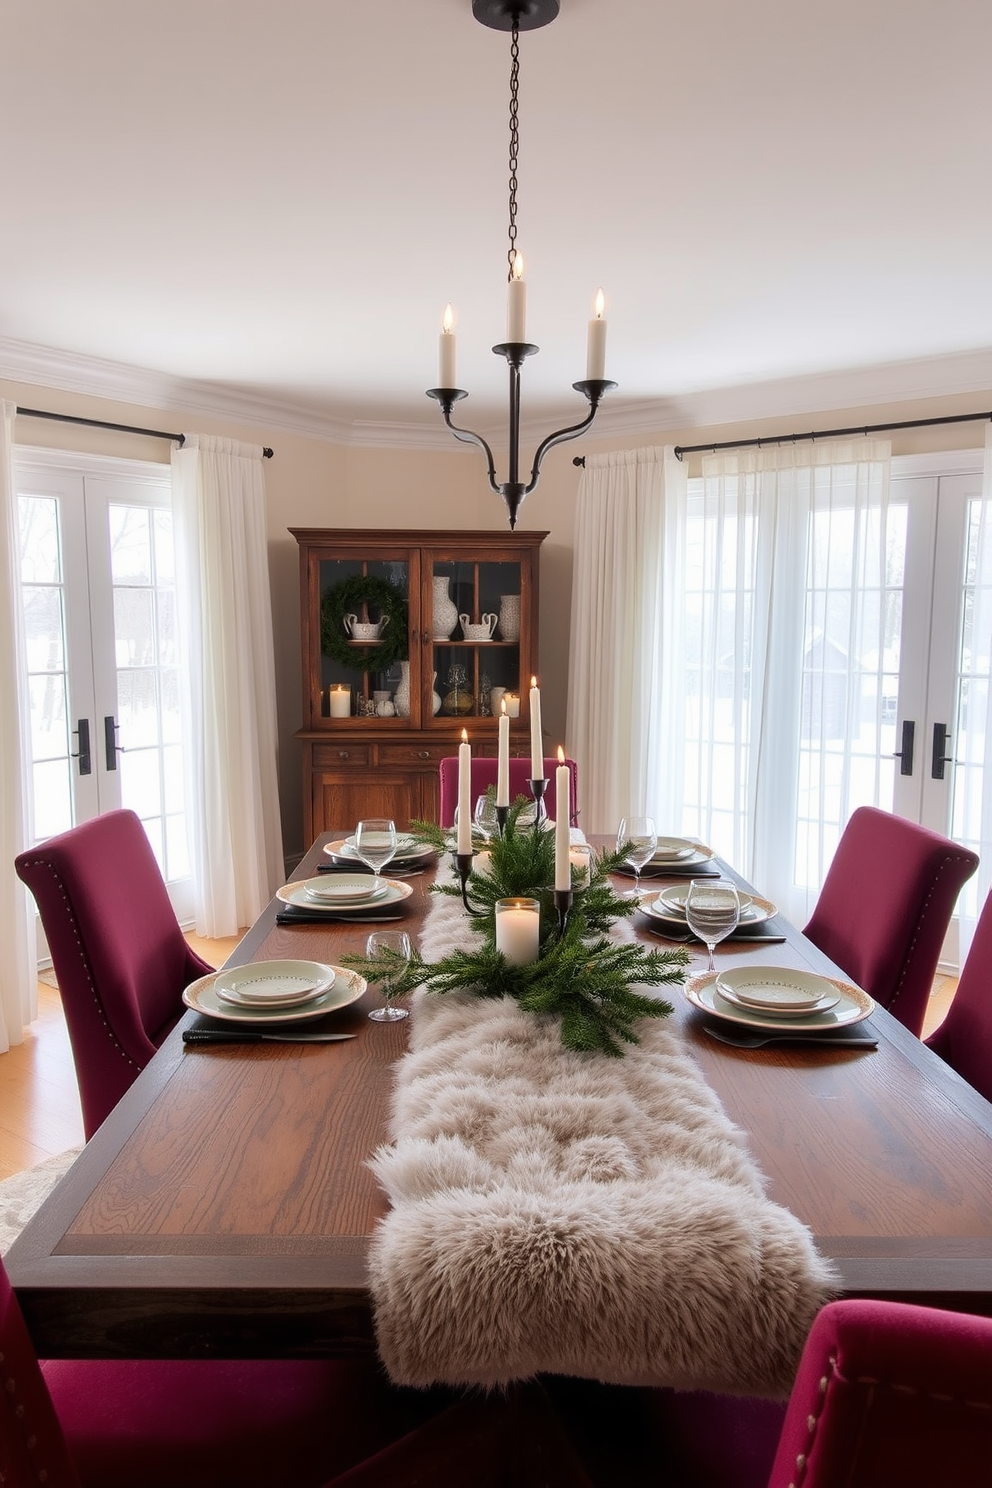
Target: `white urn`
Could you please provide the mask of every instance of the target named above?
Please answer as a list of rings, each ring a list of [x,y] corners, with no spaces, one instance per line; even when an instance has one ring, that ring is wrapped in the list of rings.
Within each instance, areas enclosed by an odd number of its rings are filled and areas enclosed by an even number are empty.
[[[500,597],[499,626],[500,637],[505,641],[518,641],[520,636],[520,610],[521,598],[519,594],[507,594]]]
[[[432,635],[433,640],[446,640],[451,636],[458,623],[458,610],[449,593],[450,578],[444,576],[434,576],[433,583]]]

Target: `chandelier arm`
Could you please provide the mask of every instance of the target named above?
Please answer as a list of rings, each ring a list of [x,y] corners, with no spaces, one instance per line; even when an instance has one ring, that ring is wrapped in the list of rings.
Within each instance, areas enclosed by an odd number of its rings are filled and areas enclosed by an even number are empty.
[[[536,450],[531,475],[531,479],[523,494],[529,494],[537,485],[543,460],[548,451],[559,444],[579,437],[592,423],[595,418],[602,394],[598,391],[585,391],[591,405],[587,416],[579,423],[551,434],[544,439]],[[605,391],[609,388],[616,387],[615,383],[606,381],[602,390]],[[583,386],[579,390],[586,390]]]
[[[433,389],[428,391],[428,396],[433,397],[440,405],[445,424],[457,440],[473,444],[482,450],[487,460],[489,485],[494,494],[502,494],[500,486],[496,480],[495,463],[491,448],[482,436],[453,424],[451,417],[451,410],[454,400],[450,395],[450,390]],[[465,396],[464,392],[459,392],[459,396]]]

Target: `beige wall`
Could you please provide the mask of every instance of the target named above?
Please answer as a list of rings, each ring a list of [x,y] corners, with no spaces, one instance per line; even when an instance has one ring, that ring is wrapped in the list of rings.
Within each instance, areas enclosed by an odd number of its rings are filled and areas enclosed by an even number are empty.
[[[302,846],[302,804],[299,753],[294,737],[301,720],[298,549],[286,529],[296,526],[354,527],[380,531],[394,527],[483,529],[503,526],[506,514],[501,502],[488,491],[482,457],[475,450],[412,451],[344,447],[299,435],[115,402],[0,380],[0,396],[27,406],[167,430],[210,433],[273,446],[276,455],[265,467],[279,721],[280,783],[286,855],[295,855]],[[804,430],[948,415],[992,408],[992,390],[963,397],[909,402],[763,421],[760,426],[739,424],[582,441],[553,450],[545,462],[540,484],[521,509],[520,527],[551,532],[542,549],[540,666],[545,723],[551,745],[564,740],[574,501],[580,473],[572,464],[572,454],[660,444],[687,444]],[[23,418],[14,428],[17,443],[168,462],[168,442]],[[892,434],[896,454],[979,446],[985,438],[982,424],[972,423]]]

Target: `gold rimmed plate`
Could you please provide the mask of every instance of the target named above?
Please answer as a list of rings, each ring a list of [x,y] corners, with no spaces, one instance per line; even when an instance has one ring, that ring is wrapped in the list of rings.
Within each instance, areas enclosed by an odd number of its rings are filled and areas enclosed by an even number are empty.
[[[413,895],[412,885],[385,877],[386,892],[372,899],[333,903],[324,902],[313,897],[307,890],[307,881],[297,881],[283,886],[275,891],[277,899],[291,907],[329,916],[347,914],[349,918],[366,914],[376,916],[387,906],[399,903]]]
[[[641,895],[638,907],[645,915],[668,926],[677,926],[684,930],[686,926],[684,898],[688,891],[688,885],[657,891],[653,890]],[[742,895],[742,899],[749,899],[747,906],[742,909],[739,924],[742,929],[761,924],[777,913],[777,908],[772,902],[755,895]],[[674,901],[661,897],[670,894],[682,896],[683,907],[678,908]]]
[[[833,979],[826,979],[840,994],[837,1003],[830,1008],[797,1016],[762,1012],[736,1005],[722,997],[717,987],[717,973],[712,973],[689,979],[684,989],[687,1000],[696,1008],[727,1022],[747,1027],[773,1031],[814,1033],[834,1029],[863,1021],[874,1011],[875,1003],[871,997],[853,984]]]
[[[240,1007],[225,1002],[217,993],[215,984],[220,973],[213,973],[195,981],[183,991],[183,1000],[186,1006],[198,1013],[223,1021],[264,1026],[313,1020],[354,1003],[362,996],[367,988],[366,980],[353,971],[337,966],[330,966],[334,976],[332,984],[305,1004],[287,1008]]]

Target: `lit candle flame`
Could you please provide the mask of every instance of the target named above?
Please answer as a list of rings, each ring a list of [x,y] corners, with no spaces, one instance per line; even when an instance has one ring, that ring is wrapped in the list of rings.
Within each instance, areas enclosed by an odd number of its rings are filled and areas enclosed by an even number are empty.
[[[442,316],[442,329],[445,334],[451,334],[454,324],[454,314],[452,306],[449,302],[446,306]]]
[[[532,676],[531,681],[531,687],[533,688],[537,687],[537,680],[535,676]]]
[[[461,735],[462,742],[467,743],[468,741],[467,729],[463,728]]]
[[[507,715],[507,707],[505,699],[505,695],[501,700],[501,711],[503,715]]]
[[[601,287],[597,292],[594,303],[594,311],[596,319],[602,319],[605,307],[605,299],[603,291]]]
[[[519,280],[523,278],[524,268],[524,264],[522,254],[516,250],[512,267],[512,275],[514,279]]]
[[[557,752],[558,761],[560,765],[565,765],[565,755],[563,747],[559,745]]]

